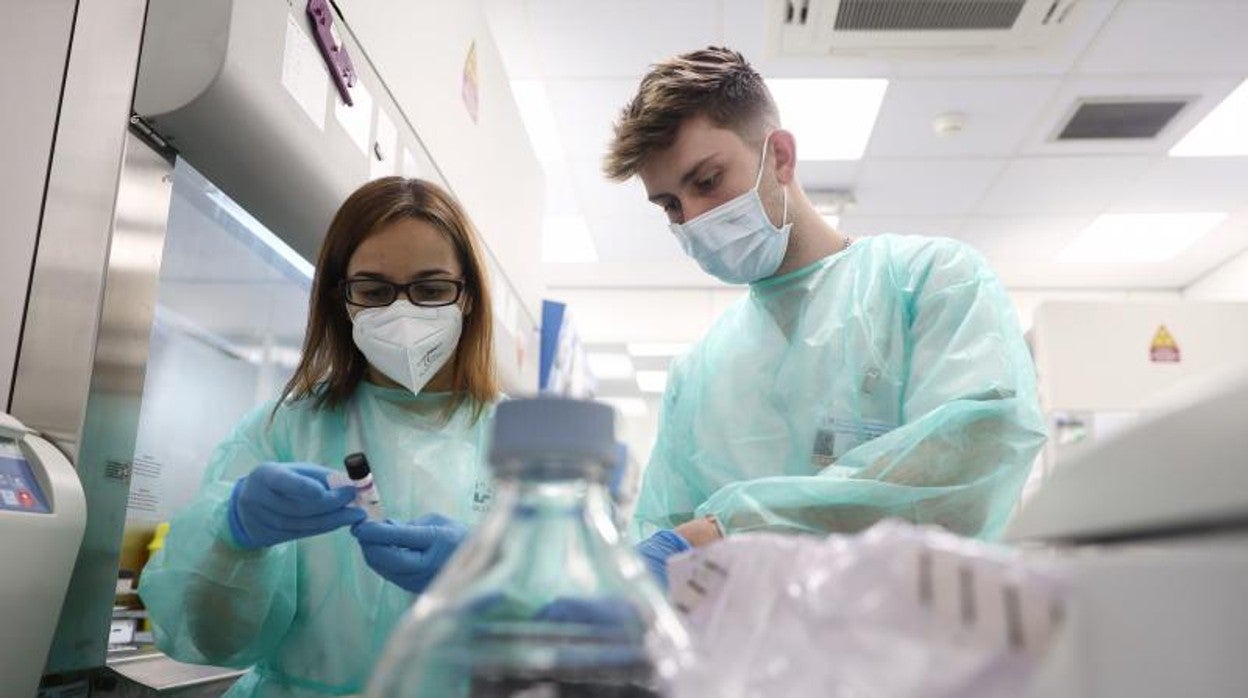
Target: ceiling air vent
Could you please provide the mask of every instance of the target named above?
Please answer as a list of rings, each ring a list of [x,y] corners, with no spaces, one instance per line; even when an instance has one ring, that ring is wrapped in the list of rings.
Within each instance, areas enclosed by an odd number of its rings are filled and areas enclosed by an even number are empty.
[[[1078,13],[1074,11],[1081,0],[769,0],[769,46],[774,56],[834,55],[839,54],[932,57],[993,54],[1009,51],[1045,49],[1065,35]]]
[[[839,31],[920,31],[959,30],[1008,30],[1012,28],[1025,4],[1025,0],[952,0],[936,1],[914,0],[842,0],[836,16],[835,29]]]
[[[1188,103],[1188,99],[1170,99],[1153,101],[1096,99],[1081,101],[1056,137],[1058,141],[1098,139],[1154,139],[1183,109]]]

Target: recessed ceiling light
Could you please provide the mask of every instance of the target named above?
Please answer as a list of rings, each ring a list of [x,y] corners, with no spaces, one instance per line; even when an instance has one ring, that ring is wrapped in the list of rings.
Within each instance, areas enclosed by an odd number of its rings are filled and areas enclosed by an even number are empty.
[[[634,377],[634,365],[629,355],[618,353],[595,353],[591,352],[586,355],[590,370],[598,380],[624,380]]]
[[[542,262],[547,263],[592,263],[598,261],[598,255],[594,241],[583,216],[574,214],[548,215],[544,219],[542,235]]]
[[[888,84],[886,79],[819,79],[773,79],[765,81],[779,109],[782,127],[796,135],[798,160],[858,160],[863,156],[875,124]]]
[[[1196,241],[1218,225],[1227,217],[1227,213],[1206,212],[1202,213],[1114,214],[1102,215],[1086,228],[1058,256],[1058,262],[1118,264],[1163,262],[1173,258],[1193,245]]]
[[[1248,101],[1248,80],[1245,80],[1229,95],[1194,127],[1169,151],[1169,155],[1180,157],[1205,156],[1248,156]]]

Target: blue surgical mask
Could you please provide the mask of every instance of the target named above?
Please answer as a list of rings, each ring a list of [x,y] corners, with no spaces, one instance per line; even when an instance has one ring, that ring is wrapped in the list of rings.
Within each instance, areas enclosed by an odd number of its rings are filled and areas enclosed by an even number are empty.
[[[684,223],[671,223],[670,228],[687,254],[693,258],[704,271],[727,283],[737,284],[750,283],[772,276],[779,267],[786,251],[792,224],[787,222],[787,190],[784,190],[784,209],[781,228],[773,225],[767,214],[759,193],[770,137],[768,133],[754,188]]]

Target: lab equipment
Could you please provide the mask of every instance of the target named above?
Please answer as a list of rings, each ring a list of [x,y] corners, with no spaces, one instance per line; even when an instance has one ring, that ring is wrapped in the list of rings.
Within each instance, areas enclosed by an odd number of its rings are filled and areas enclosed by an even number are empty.
[[[1248,412],[1248,376],[1240,369],[1207,376],[1170,393],[1169,407],[1140,417],[1129,429],[1096,443],[1048,477],[1011,523],[1006,536],[1034,557],[1064,570],[1072,578],[1071,631],[1054,650],[1054,658],[1044,665],[1029,695],[1100,698],[1198,694],[1202,696],[1243,696],[1248,677],[1244,648],[1248,645],[1248,606],[1243,600],[1248,570],[1248,473],[1244,461],[1248,440],[1243,418]]]
[[[327,480],[332,471],[317,465],[302,463],[270,463],[261,464],[234,484],[229,500],[228,524],[233,541],[242,548],[255,549],[328,532],[360,522],[365,516],[363,511],[348,506],[356,497],[356,488],[349,486],[330,489]]]
[[[668,587],[668,574],[667,570],[669,558],[676,554],[689,550],[691,546],[688,541],[674,531],[662,529],[637,545],[636,549],[638,553],[646,563],[650,571],[662,589],[666,591]]]
[[[726,533],[761,531],[825,533],[859,531],[888,516],[941,525],[958,534],[990,538],[1000,533],[1045,437],[1032,364],[1008,296],[979,253],[949,239],[883,235],[860,239],[846,249],[795,272],[752,284],[749,295],[725,312],[699,345],[672,365],[659,430],[635,511],[634,539],[712,514]]]
[[[0,647],[0,675],[3,679],[3,694],[18,696],[35,696],[87,522],[84,492],[73,466],[56,448],[9,415],[0,413],[0,559],[4,560],[4,583],[0,587]]]
[[[405,524],[391,521],[367,521],[354,527],[352,532],[360,542],[364,557],[369,566],[388,580],[410,592],[418,594],[422,593],[454,553],[467,534],[467,528],[462,524],[437,514],[428,514]]]
[[[348,454],[344,460],[344,467],[346,471],[346,482],[356,489],[354,505],[365,510],[370,520],[378,521],[385,518],[380,495],[375,483],[367,458],[363,453]],[[334,487],[345,484],[341,473],[333,473],[328,480],[330,487]]]
[[[633,552],[621,543],[611,520],[605,482],[614,457],[613,410],[603,404],[550,397],[506,402],[498,407],[490,460],[497,478],[496,506],[396,629],[370,685],[368,695],[374,698],[425,696],[664,696],[672,679],[689,662],[687,633]]]
[[[411,593],[385,580],[365,564],[357,541],[346,528],[249,552],[233,550],[226,521],[227,503],[234,481],[265,461],[339,462],[344,453],[367,452],[376,486],[386,492],[386,513],[407,519],[435,511],[468,525],[475,525],[491,503],[492,490],[481,452],[493,409],[474,422],[469,402],[446,415],[450,394],[422,393],[361,382],[347,406],[319,409],[309,400],[281,404],[270,422],[273,402],[258,408],[245,418],[215,452],[197,500],[173,518],[166,545],[144,569],[139,591],[150,613],[158,647],[178,661],[250,669],[230,697],[344,695],[361,692],[388,636],[413,600]]]

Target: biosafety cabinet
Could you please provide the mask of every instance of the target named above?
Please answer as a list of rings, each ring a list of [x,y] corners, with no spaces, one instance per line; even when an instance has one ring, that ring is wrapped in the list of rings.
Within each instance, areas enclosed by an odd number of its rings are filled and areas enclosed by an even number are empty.
[[[235,673],[196,672],[143,652],[150,634],[135,598],[135,575],[160,541],[157,528],[194,497],[210,452],[243,414],[277,394],[298,361],[316,252],[335,209],[352,190],[369,179],[395,174],[429,179],[449,189],[464,205],[485,242],[494,298],[496,355],[505,391],[516,394],[536,391],[541,288],[538,278],[542,180],[479,4],[388,0],[80,0],[76,3],[34,3],[26,16],[32,49],[46,43],[51,68],[61,52],[61,90],[30,95],[55,102],[29,113],[52,119],[43,154],[14,162],[7,175],[23,182],[47,174],[30,230],[16,230],[31,247],[1,250],[24,257],[30,278],[4,278],[25,296],[18,337],[0,336],[16,360],[5,410],[39,433],[71,462],[85,498],[86,528],[62,606],[40,615],[52,638],[43,673],[48,695],[109,695],[130,677],[153,695],[229,681]],[[17,530],[7,514],[0,518],[0,541]]]

